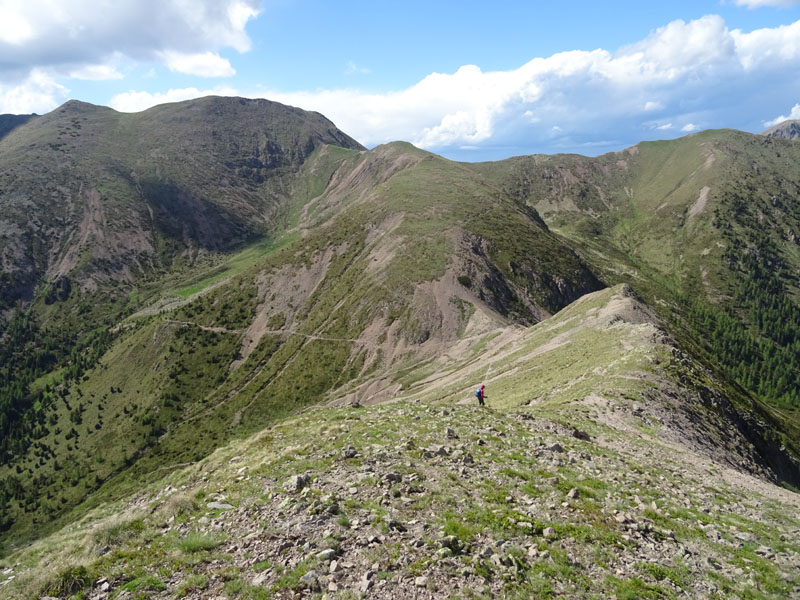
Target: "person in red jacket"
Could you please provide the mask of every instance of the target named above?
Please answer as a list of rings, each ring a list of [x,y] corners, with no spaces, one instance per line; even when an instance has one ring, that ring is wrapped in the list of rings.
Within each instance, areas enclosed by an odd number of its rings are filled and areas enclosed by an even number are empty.
[[[486,397],[485,394],[485,384],[483,384],[476,390],[475,394],[478,399],[479,405],[481,406],[485,406],[485,405],[484,401]]]

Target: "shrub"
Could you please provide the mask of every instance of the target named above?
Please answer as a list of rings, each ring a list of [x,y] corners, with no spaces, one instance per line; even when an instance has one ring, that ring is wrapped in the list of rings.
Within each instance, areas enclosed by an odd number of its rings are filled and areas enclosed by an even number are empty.
[[[76,567],[70,567],[62,571],[44,587],[44,595],[60,597],[68,597],[77,593],[91,585],[93,579],[86,566],[80,566]]]
[[[211,535],[200,533],[191,533],[178,542],[178,546],[183,552],[192,553],[212,550],[219,546],[221,542],[217,537]]]

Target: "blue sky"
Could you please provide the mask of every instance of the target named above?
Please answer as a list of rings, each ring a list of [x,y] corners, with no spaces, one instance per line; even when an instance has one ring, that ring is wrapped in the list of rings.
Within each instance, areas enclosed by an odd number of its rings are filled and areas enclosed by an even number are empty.
[[[263,97],[321,112],[368,147],[400,138],[457,160],[488,160],[529,153],[577,152],[591,155],[622,149],[644,139],[672,138],[705,128],[732,127],[756,132],[783,118],[800,118],[800,2],[792,0],[704,0],[651,3],[621,1],[503,2],[369,1],[229,0],[0,0],[0,113],[48,112],[71,97],[128,112],[211,93]]]

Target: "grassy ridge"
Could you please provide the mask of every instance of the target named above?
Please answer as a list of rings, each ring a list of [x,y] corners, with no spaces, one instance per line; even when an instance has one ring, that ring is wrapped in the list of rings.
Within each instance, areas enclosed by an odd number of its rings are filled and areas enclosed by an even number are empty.
[[[81,502],[77,515],[106,498],[119,497],[174,465],[195,461],[232,439],[249,434],[324,398],[328,393],[395,368],[394,360],[413,365],[419,343],[462,333],[481,298],[521,322],[533,322],[541,312],[555,310],[599,284],[578,258],[544,227],[534,214],[492,187],[486,187],[462,166],[402,145],[393,145],[362,154],[337,149],[316,152],[304,168],[311,176],[299,178],[293,201],[287,204],[284,226],[308,231],[305,236],[290,232],[276,243],[253,246],[223,263],[219,272],[187,286],[173,288],[191,299],[175,311],[132,321],[132,329],[124,329],[98,367],[86,373],[80,382],[62,387],[65,399],[48,410],[53,426],[39,443],[49,450],[40,457],[23,452],[4,468],[7,472],[21,468],[21,487],[5,497],[6,512],[15,520],[13,535],[28,535]],[[456,283],[454,272],[447,275],[465,298],[451,295],[441,306],[435,296],[414,297],[417,287],[442,279],[456,260],[468,263],[476,286],[471,290]],[[239,359],[249,326],[280,289],[288,304],[265,316],[278,330],[266,332],[245,360]],[[372,174],[348,189],[345,197],[334,183],[361,171]],[[375,256],[389,246],[392,258],[379,271],[371,271]],[[485,245],[478,255],[458,245],[458,235]],[[293,277],[321,265],[317,281],[307,285]],[[330,213],[324,207],[336,203],[337,215],[309,230],[307,226]],[[384,360],[397,342],[409,345],[404,355]],[[372,163],[401,165],[388,178]],[[359,341],[368,327],[383,324],[383,330]],[[36,489],[27,484],[34,472],[42,473]],[[448,334],[441,323],[455,319],[456,329]],[[43,518],[41,508],[45,498],[53,506]],[[376,236],[386,222],[399,224]],[[113,452],[102,450],[113,442]],[[203,287],[207,293],[192,296]]]
[[[693,336],[709,341],[709,357],[722,363],[728,375],[759,396],[784,407],[797,406],[796,358],[798,281],[795,274],[800,266],[797,241],[800,231],[800,180],[795,167],[800,159],[798,144],[727,130],[701,132],[678,140],[642,143],[626,151],[592,159],[581,157],[525,157],[474,167],[526,202],[538,208],[550,225],[581,249],[581,256],[610,283],[628,281],[656,307],[677,305]]]

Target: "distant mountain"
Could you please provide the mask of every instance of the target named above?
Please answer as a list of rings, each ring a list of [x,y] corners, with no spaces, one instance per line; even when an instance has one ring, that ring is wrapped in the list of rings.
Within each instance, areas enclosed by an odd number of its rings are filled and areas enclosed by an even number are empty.
[[[17,127],[24,124],[39,115],[33,114],[25,115],[5,114],[0,114],[0,140]]]
[[[177,104],[167,104],[136,114],[125,114],[73,100],[50,113],[21,125],[0,140],[0,221],[4,237],[0,252],[4,283],[0,298],[0,310],[20,300],[31,301],[37,285],[69,279],[71,289],[97,290],[109,283],[112,296],[124,291],[116,284],[133,282],[174,268],[176,259],[189,264],[204,253],[230,249],[279,229],[291,178],[314,149],[328,143],[361,150],[360,146],[321,115],[263,100],[209,97]]]
[[[789,139],[796,139],[800,138],[800,121],[796,120],[787,120],[780,123],[765,131],[760,134],[770,137]]]
[[[713,360],[724,365],[738,382],[755,392],[791,406],[800,406],[800,309],[796,299],[800,293],[800,147],[794,142],[731,130],[704,131],[671,141],[644,142],[624,151],[593,158],[569,155],[519,157],[500,162],[474,165],[474,169],[496,182],[506,191],[537,210],[549,227],[566,238],[606,283],[628,282],[655,306],[674,305],[686,323],[697,329]]]

